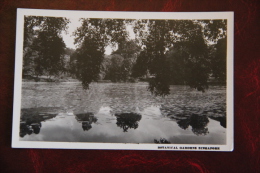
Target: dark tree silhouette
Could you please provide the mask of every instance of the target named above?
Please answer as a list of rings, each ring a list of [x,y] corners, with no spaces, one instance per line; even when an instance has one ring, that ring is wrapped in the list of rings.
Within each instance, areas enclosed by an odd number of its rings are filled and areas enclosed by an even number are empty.
[[[65,18],[46,17],[32,16],[25,16],[24,31],[24,54],[23,69],[24,75],[35,75],[37,76],[42,75],[46,75],[50,76],[52,75],[56,75],[64,70],[64,66],[63,57],[65,49],[65,44],[61,36],[61,31],[66,31],[69,20]]]
[[[39,32],[38,36],[34,41],[32,45],[33,50],[37,53],[36,54],[34,61],[34,68],[35,74],[36,76],[43,75],[45,74],[49,76],[58,75],[60,71],[64,71],[64,67],[63,56],[64,55],[66,46],[61,37],[58,36],[54,34],[50,34],[49,32],[43,31]]]
[[[222,82],[226,82],[226,63],[227,45],[227,41],[226,36],[225,38],[219,39],[215,47],[216,47],[216,53],[214,57],[213,56],[212,64],[212,68],[213,76],[217,79]]]
[[[138,54],[136,62],[133,66],[132,73],[132,77],[136,78],[144,76],[147,76],[148,72],[148,67],[150,66],[149,57],[148,53],[144,51],[141,51],[139,55]]]
[[[35,134],[39,134],[40,133],[41,125],[42,127],[41,123],[34,123],[32,124],[31,124],[33,131]]]
[[[190,123],[190,119],[188,118],[186,119],[182,119],[178,121],[177,122],[178,126],[181,128],[185,130],[189,127]]]
[[[74,56],[76,56],[76,77],[81,81],[84,88],[87,89],[89,88],[89,84],[94,81],[97,81],[99,78],[99,74],[101,69],[100,67],[103,60],[104,49],[102,45],[100,45],[98,40],[94,38],[89,38],[85,37],[84,41],[82,43],[80,48],[76,50]]]
[[[148,79],[149,83],[148,89],[154,94],[164,96],[170,93],[170,84],[184,84],[203,92],[208,88],[208,79],[211,74],[220,81],[226,81],[226,40],[227,20],[153,20],[97,19],[81,19],[82,25],[74,31],[75,39],[75,43],[78,47],[76,51],[65,49],[65,45],[61,37],[61,32],[66,31],[69,20],[65,18],[30,16],[26,16],[24,21],[24,54],[23,69],[24,75],[44,75],[53,76],[65,71],[63,57],[66,52],[71,55],[70,72],[82,82],[83,86],[87,89],[90,83],[105,78],[114,81],[133,81],[131,77],[138,78],[142,77]],[[105,48],[109,45],[119,48],[111,56],[109,61],[104,62],[104,56]],[[132,25],[136,36],[136,40],[129,40],[128,36],[127,25]]]
[[[132,129],[130,128],[137,129],[138,127],[138,123],[141,119],[143,117],[139,114],[133,113],[124,113],[120,114],[115,114],[115,115],[117,118],[117,126],[123,129],[123,132],[127,132],[129,128]]]
[[[137,62],[134,67],[133,75],[136,77],[140,77],[147,74],[152,74],[153,78],[151,80],[149,88],[155,95],[161,95],[163,96],[169,94],[169,84],[186,84],[193,88],[195,88],[200,91],[204,92],[208,87],[207,81],[211,72],[210,65],[211,60],[208,54],[208,44],[210,41],[215,42],[220,39],[225,37],[226,31],[226,21],[222,20],[146,20],[137,20],[133,22],[134,24],[134,30],[137,36],[144,48],[137,60]]]
[[[164,138],[160,138],[160,140],[154,139],[154,143],[159,144],[171,144],[171,142]]]
[[[127,82],[125,81],[130,81],[132,80],[131,75],[132,77],[132,71],[133,66],[136,61],[137,55],[139,54],[140,48],[134,40],[129,40],[131,41],[126,41],[122,42],[118,45],[118,49],[111,54],[111,63],[108,70],[108,75],[107,73],[106,79],[109,79],[114,82],[122,81]]]
[[[209,132],[207,127],[206,127],[209,121],[207,116],[202,115],[192,114],[192,116],[190,118],[190,124],[192,128],[193,133],[197,135],[207,135]]]
[[[77,65],[78,69],[77,78],[82,81],[83,87],[87,89],[90,83],[98,80],[103,59],[106,45],[110,45],[115,46],[116,44],[124,42],[127,38],[126,26],[125,25],[125,20],[105,19],[81,19],[83,25],[77,29],[74,34],[76,37],[75,42],[78,46],[76,57],[78,54],[77,61]]]
[[[21,112],[20,132],[20,137],[23,137],[28,134],[29,135],[33,134],[31,133],[38,134],[40,133],[41,125],[42,127],[41,122],[43,121],[54,118],[57,115],[55,114],[45,113],[44,111],[42,112],[34,108],[29,108],[31,109],[22,109]]]
[[[192,114],[191,116],[186,118],[187,119],[178,120],[177,123],[179,127],[185,130],[190,126],[191,126],[192,130],[193,133],[199,136],[200,135],[207,135],[209,132],[207,126],[207,125],[209,121],[207,116],[205,115]]]
[[[97,118],[95,117],[93,113],[89,112],[88,113],[84,113],[76,114],[75,117],[78,122],[82,122],[82,129],[85,131],[87,131],[91,129],[92,127],[92,125],[90,124],[95,123],[97,122]]]
[[[113,82],[125,81],[126,79],[126,69],[124,67],[124,59],[121,55],[117,54],[113,54],[115,55],[111,55],[110,64],[106,77],[106,79],[108,79],[112,81]]]
[[[25,16],[24,19],[24,31],[23,50],[23,75],[33,75],[34,72],[33,67],[33,51],[32,46],[33,40],[37,34],[37,32],[34,28],[40,25],[42,20],[41,19],[43,18],[36,16]]]

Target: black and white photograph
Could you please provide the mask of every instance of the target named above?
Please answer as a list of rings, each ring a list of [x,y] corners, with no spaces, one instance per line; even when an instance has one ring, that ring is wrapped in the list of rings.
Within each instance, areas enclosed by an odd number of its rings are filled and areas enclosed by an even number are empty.
[[[158,12],[112,12],[18,9],[17,18],[16,53],[12,144],[13,148],[57,148],[80,149],[117,149],[215,151],[233,151],[233,145],[233,12],[194,12],[190,13]]]

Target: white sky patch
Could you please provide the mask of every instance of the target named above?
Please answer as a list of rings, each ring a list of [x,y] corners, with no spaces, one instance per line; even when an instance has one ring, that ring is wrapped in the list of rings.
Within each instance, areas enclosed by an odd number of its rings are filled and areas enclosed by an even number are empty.
[[[73,36],[73,32],[78,28],[76,27],[80,27],[81,25],[81,21],[80,23],[79,18],[68,18],[70,21],[69,25],[68,23],[67,35],[63,30],[62,35],[63,39],[66,45],[66,47],[67,47],[71,48],[76,49],[76,45],[75,47],[74,42],[75,36]]]
[[[126,28],[127,32],[128,31],[130,39],[135,39],[135,34],[133,30],[133,26],[131,25],[127,25]]]
[[[112,53],[113,49],[112,50],[111,46],[107,46],[105,49],[105,53],[106,55],[110,55]]]

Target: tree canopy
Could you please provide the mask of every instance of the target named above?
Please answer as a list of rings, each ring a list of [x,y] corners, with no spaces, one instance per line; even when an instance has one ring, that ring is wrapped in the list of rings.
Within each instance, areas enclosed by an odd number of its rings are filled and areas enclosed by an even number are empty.
[[[208,83],[207,83],[209,76],[213,72],[210,67],[210,63],[213,63],[215,67],[222,63],[221,67],[225,66],[225,61],[219,61],[220,57],[216,57],[217,60],[210,59],[209,54],[209,44],[225,38],[226,30],[226,21],[222,20],[138,20],[134,22],[134,30],[144,48],[137,59],[137,63],[135,64],[133,73],[136,78],[144,75],[148,72],[154,76],[150,81],[149,87],[150,91],[156,95],[165,95],[169,94],[169,84],[185,84],[204,92],[208,87]],[[225,53],[219,53],[223,60],[227,59]],[[213,71],[216,74],[218,70],[222,71],[226,69],[218,69]],[[223,51],[224,47],[217,49]]]
[[[172,84],[185,84],[204,92],[208,87],[208,79],[211,74],[218,78],[222,79],[225,74],[225,50],[226,26],[226,20],[140,20],[108,19],[82,19],[82,26],[77,29],[75,33],[76,38],[75,42],[79,47],[76,51],[85,53],[82,57],[78,53],[79,74],[78,76],[87,89],[90,82],[97,81],[104,57],[105,47],[109,45],[119,47],[112,54],[110,59],[105,61],[108,66],[107,71],[106,78],[115,82],[120,81],[127,81],[130,77],[139,78],[145,76],[149,79],[149,85],[148,89],[155,95],[167,95],[170,91],[169,86]],[[133,30],[136,36],[135,41],[128,38],[127,25],[133,26]],[[215,45],[213,49],[209,48],[211,44]]]
[[[66,46],[61,35],[62,31],[66,31],[69,20],[65,18],[47,17],[29,16],[25,16],[24,31],[24,60],[23,64],[24,68],[24,74],[30,74],[38,76],[41,75],[48,75],[46,76],[58,75],[58,73],[64,70],[63,53],[64,55]]]
[[[48,17],[30,16],[26,16],[24,22],[24,55],[23,68],[24,74],[43,75],[59,75],[60,72],[67,70],[82,82],[84,88],[88,89],[90,83],[102,79],[110,80],[113,82],[125,82],[134,81],[138,79],[146,79],[149,83],[148,89],[155,95],[165,96],[170,93],[170,85],[175,84],[187,85],[200,91],[204,92],[208,87],[209,78],[213,77],[219,81],[226,82],[226,53],[227,41],[226,36],[227,24],[227,20],[170,20],[140,19],[104,19],[84,18],[80,19],[82,25],[74,31],[76,50],[67,48],[63,40],[61,33],[67,30],[69,20],[65,18]],[[70,69],[66,69],[64,63],[64,54],[70,55]],[[105,49],[109,46],[115,48],[111,55],[105,57]],[[128,26],[131,26],[135,34],[135,39],[130,39]]]
[[[76,36],[75,40],[75,44],[79,45],[77,51],[76,49],[77,55],[76,53],[77,59],[77,70],[78,72],[76,76],[80,80],[81,80],[84,88],[88,88],[90,83],[99,79],[99,74],[100,74],[105,51],[105,47],[109,45],[114,46],[118,43],[122,43],[127,39],[128,35],[126,31],[126,26],[124,20],[107,19],[81,19],[82,26],[77,29],[74,34]]]

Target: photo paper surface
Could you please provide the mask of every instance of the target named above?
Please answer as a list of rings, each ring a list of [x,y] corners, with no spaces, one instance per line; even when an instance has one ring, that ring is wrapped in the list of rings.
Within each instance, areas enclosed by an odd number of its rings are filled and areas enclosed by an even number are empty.
[[[12,148],[53,148],[76,149],[113,149],[154,150],[200,151],[233,151],[233,12],[227,12],[117,12],[85,11],[51,10],[17,9],[17,20],[15,76]]]

